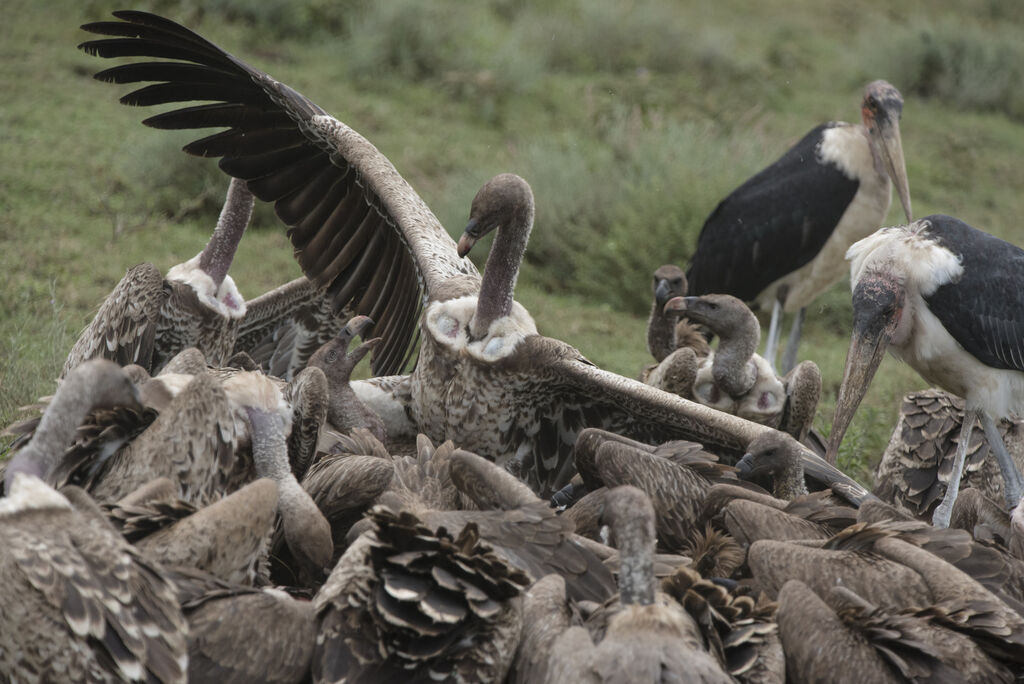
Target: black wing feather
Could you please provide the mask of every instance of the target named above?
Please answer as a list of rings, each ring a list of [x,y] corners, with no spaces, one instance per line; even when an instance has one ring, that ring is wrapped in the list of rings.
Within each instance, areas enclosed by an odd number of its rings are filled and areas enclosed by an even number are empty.
[[[984,364],[994,368],[1024,371],[1024,290],[1021,286],[1024,278],[1024,250],[950,216],[932,215],[923,219],[931,224],[927,231],[943,246],[959,256],[963,267],[963,274],[958,281],[941,286],[925,300],[930,310],[963,348]]]
[[[778,160],[748,180],[720,203],[705,222],[687,276],[690,294],[697,295],[712,293],[730,294],[746,301],[754,300],[767,287],[778,279],[810,262],[825,244],[859,187],[859,183],[831,164],[818,162],[816,150],[825,130],[836,124],[823,124],[810,132]]]
[[[98,72],[97,79],[117,83],[156,81],[121,98],[124,103],[143,106],[211,100],[211,104],[189,106],[153,116],[144,122],[156,128],[177,129],[225,127],[229,129],[190,143],[184,150],[194,155],[220,157],[220,167],[228,174],[249,181],[252,192],[262,200],[276,202],[278,215],[289,227],[289,234],[304,274],[325,291],[337,313],[356,303],[355,314],[378,313],[377,328],[395,332],[374,351],[373,371],[379,375],[401,372],[415,342],[415,322],[392,322],[396,316],[409,314],[408,296],[398,288],[411,288],[414,299],[422,300],[421,278],[404,275],[419,273],[411,253],[401,249],[401,277],[374,280],[374,263],[392,263],[393,243],[404,238],[382,202],[336,149],[312,132],[310,117],[327,113],[294,90],[236,58],[191,31],[167,19],[141,11],[120,11],[113,13],[120,21],[103,21],[82,26],[87,31],[109,37],[83,43],[78,47],[100,57],[137,57],[182,60],[178,62],[149,61],[123,65]],[[307,246],[327,246],[328,252],[303,252]],[[326,193],[326,197],[302,187],[305,182]],[[338,239],[335,230],[345,230],[345,239]],[[387,291],[377,292],[382,281]]]

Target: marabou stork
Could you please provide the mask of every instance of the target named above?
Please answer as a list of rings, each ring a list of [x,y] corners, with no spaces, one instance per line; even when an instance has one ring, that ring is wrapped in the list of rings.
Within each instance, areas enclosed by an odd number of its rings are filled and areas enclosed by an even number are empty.
[[[1020,413],[1024,406],[1024,289],[1020,288],[1024,270],[1024,250],[946,215],[933,215],[904,226],[885,228],[851,246],[846,256],[851,262],[851,285],[853,289],[853,331],[825,459],[834,462],[842,437],[887,348],[915,369],[925,380],[965,399],[966,407],[957,454],[947,493],[932,519],[936,525],[947,526],[958,491],[973,420],[980,420],[1004,478],[1007,502],[1012,509],[1024,493],[1024,480],[1007,452],[993,420]]]
[[[764,354],[774,369],[783,312],[797,311],[783,360],[783,374],[794,366],[805,308],[815,298],[845,274],[844,254],[850,245],[880,228],[891,203],[890,177],[896,188],[909,223],[913,219],[899,126],[904,100],[897,89],[881,79],[866,85],[861,112],[862,124],[831,122],[817,126],[773,164],[758,173],[722,200],[703,225],[687,276],[691,295],[728,294],[773,310]]]

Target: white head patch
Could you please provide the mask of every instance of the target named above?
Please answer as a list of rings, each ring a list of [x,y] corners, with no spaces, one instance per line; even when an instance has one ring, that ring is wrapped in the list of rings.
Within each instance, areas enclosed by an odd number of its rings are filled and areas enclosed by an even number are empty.
[[[894,272],[902,276],[906,285],[914,288],[923,296],[930,296],[941,286],[958,280],[964,272],[960,257],[944,247],[927,232],[931,225],[927,220],[918,220],[908,225],[883,228],[850,246],[845,257],[851,262],[851,289],[855,286],[866,271],[875,269]]]

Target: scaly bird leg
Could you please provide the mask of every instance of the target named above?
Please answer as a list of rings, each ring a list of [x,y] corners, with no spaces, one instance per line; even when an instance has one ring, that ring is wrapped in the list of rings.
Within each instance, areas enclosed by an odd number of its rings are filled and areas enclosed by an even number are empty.
[[[784,375],[790,372],[796,364],[797,354],[802,331],[802,325],[805,315],[806,307],[801,307],[794,318],[783,357],[781,374]]]
[[[942,501],[933,513],[932,525],[939,528],[949,528],[953,506],[958,495],[961,480],[966,458],[966,454],[974,422],[980,413],[984,417],[984,412],[968,407],[965,410],[960,432],[958,447],[950,479],[946,489],[946,493]]]
[[[999,466],[1004,482],[1004,493],[1007,503],[1008,510],[1012,510],[1020,501],[1024,493],[1024,480],[1016,464],[1010,456],[1004,442],[992,417],[986,412],[981,412],[980,416],[982,425],[985,432],[986,438]]]
[[[776,368],[776,360],[780,335],[781,337],[782,302],[781,298],[777,298],[773,306],[768,335],[766,343],[764,357],[769,363],[774,372]]]

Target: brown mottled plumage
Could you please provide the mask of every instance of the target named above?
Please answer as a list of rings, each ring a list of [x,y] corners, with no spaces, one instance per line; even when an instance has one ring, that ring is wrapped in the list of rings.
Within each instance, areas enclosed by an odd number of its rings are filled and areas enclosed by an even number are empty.
[[[412,379],[367,382],[356,394],[384,419],[391,439],[423,432],[436,441],[452,438],[465,448],[516,469],[534,490],[545,494],[559,488],[570,476],[569,452],[579,430],[592,424],[650,442],[679,438],[697,439],[718,449],[740,452],[759,429],[594,367],[569,345],[539,336],[524,309],[511,305],[515,278],[533,216],[532,194],[524,180],[506,173],[488,182],[473,202],[470,221],[457,248],[428,208],[374,145],[304,97],[172,21],[144,12],[118,11],[118,21],[87,24],[85,30],[113,38],[84,42],[82,49],[105,58],[125,55],[164,59],[170,49],[173,61],[126,64],[103,71],[99,78],[116,82],[160,81],[163,102],[189,102],[196,87],[212,97],[214,104],[167,111],[147,120],[155,127],[200,128],[222,124],[227,130],[187,145],[187,152],[220,158],[221,169],[246,181],[256,197],[275,203],[306,276],[329,294],[337,312],[346,307],[379,321],[375,333],[384,339],[373,358],[374,372],[395,372],[410,355],[419,308],[425,300],[420,355]],[[483,280],[471,263],[462,259],[477,238],[500,225]],[[145,87],[122,98],[127,104],[154,104]]]
[[[329,524],[333,548],[329,566],[333,568],[347,547],[347,536],[351,527],[358,522],[390,484],[396,469],[390,457],[383,458],[376,456],[340,454],[321,457],[308,471],[300,483]],[[271,543],[270,564],[271,579],[277,583],[295,586],[311,584],[310,579],[297,562],[286,541],[283,528],[277,527]]]
[[[752,441],[748,447],[748,451],[736,465],[739,476],[746,480],[756,480],[767,476],[772,482],[772,493],[778,498],[788,501],[809,493],[804,478],[800,446],[794,438],[783,433],[767,433]]]
[[[162,577],[160,565],[147,559],[118,535],[83,491],[69,487],[62,496],[33,475],[18,471],[8,483],[10,493],[0,501],[0,597],[4,609],[3,628],[0,632],[0,672],[16,681],[140,681],[185,682],[187,659],[185,645],[186,625],[177,603],[173,587]]]
[[[970,576],[931,552],[899,538],[899,526],[859,523],[851,526],[818,549],[810,545],[762,540],[753,543],[748,552],[748,563],[755,580],[770,594],[776,594],[788,579],[797,579],[821,595],[838,583],[875,605],[890,611],[928,611],[944,615],[943,624],[972,637],[989,654],[1016,667],[1024,663],[1024,618]]]
[[[290,381],[306,367],[313,353],[340,332],[352,315],[347,308],[336,314],[330,297],[307,278],[302,276],[248,301],[246,313],[240,325],[234,348],[235,353],[247,353],[258,367],[271,375]]]
[[[779,621],[786,647],[788,672],[798,681],[875,681],[1014,682],[1010,668],[990,656],[969,636],[950,628],[950,616],[939,609],[912,611],[890,610],[872,604],[845,587],[837,586],[820,596],[798,580],[791,580],[780,591]],[[829,648],[828,660],[820,657],[821,648]]]
[[[606,521],[622,558],[619,576],[620,595],[588,618],[588,628],[568,626],[564,619],[554,623],[564,629],[551,645],[546,668],[537,669],[545,676],[544,682],[578,681],[583,682],[659,682],[666,681],[727,682],[732,681],[703,646],[700,630],[692,617],[670,597],[657,591],[653,559],[655,541],[654,512],[648,497],[635,487],[623,486],[608,491]],[[560,610],[557,594],[555,600],[546,600],[550,610]],[[538,665],[526,662],[526,666],[534,670]],[[556,631],[549,626],[548,633]]]
[[[655,453],[656,449],[600,430],[589,429],[580,434],[574,452],[576,465],[585,483],[592,491],[603,485],[610,487],[628,484],[639,488],[649,496],[654,507],[658,540],[664,548],[671,550],[683,549],[697,530],[697,523],[703,498],[715,480],[735,480],[732,469],[716,463],[716,457],[701,451],[700,445],[687,443],[677,444],[676,453],[684,452],[689,464],[685,465]]]
[[[895,684],[906,681],[863,636],[847,628],[831,608],[807,585],[795,579],[786,582],[779,592],[778,622],[785,653],[787,676],[793,681],[827,681],[849,683],[869,681]],[[828,657],[821,657],[827,649]]]
[[[240,322],[246,311],[245,303],[227,272],[238,244],[251,216],[253,199],[244,182],[232,180],[216,229],[204,250],[194,258],[169,270],[165,278],[153,264],[145,263],[131,268],[102,304],[93,320],[81,334],[67,357],[61,377],[85,360],[101,357],[115,361],[120,365],[137,364],[155,374],[172,357],[186,347],[196,347],[215,364],[222,364],[231,355]]]
[[[301,480],[315,459],[322,431],[328,416],[330,403],[330,388],[328,379],[320,368],[308,367],[297,373],[292,381],[284,389],[285,400],[292,406],[292,424],[287,446],[288,458],[293,473],[297,479]]]
[[[473,264],[457,256],[453,241],[422,200],[370,142],[296,92],[177,24],[147,12],[114,12],[119,21],[86,24],[83,28],[105,38],[81,44],[86,52],[107,58],[128,53],[151,61],[118,66],[100,73],[99,79],[119,83],[136,83],[154,80],[167,83],[162,103],[190,103],[197,87],[216,101],[199,109],[189,106],[164,112],[146,121],[156,128],[190,129],[223,126],[228,130],[185,146],[188,153],[221,158],[220,167],[235,178],[244,179],[254,196],[275,204],[276,213],[287,226],[297,261],[318,295],[311,301],[317,309],[325,298],[335,314],[369,315],[377,324],[376,333],[385,340],[374,352],[374,373],[400,373],[412,352],[423,290],[432,293],[452,277],[479,284],[479,276]],[[121,98],[123,102],[141,105],[155,104],[144,88]],[[305,302],[306,286],[300,283],[281,295]],[[294,303],[281,310],[292,314]]]
[[[736,584],[729,590],[720,583],[705,578],[697,569],[682,567],[661,582],[662,590],[677,600],[696,621],[708,649],[728,672],[742,682],[785,682],[784,655],[775,620],[776,604],[763,596],[753,597],[745,586]]]
[[[246,683],[256,681],[281,684],[308,680],[317,629],[316,611],[311,601],[295,598],[277,588],[253,588],[225,582],[204,573],[175,567],[167,573],[177,590],[179,601],[188,624],[189,680],[196,682]]]
[[[32,430],[26,430],[15,446],[14,455],[5,466],[5,489],[9,492],[15,476],[19,473],[30,474],[44,481],[49,481],[59,467],[64,451],[72,441],[81,423],[92,411],[111,410],[122,407],[129,411],[142,411],[141,396],[129,373],[112,362],[101,359],[94,359],[81,364],[71,371],[46,407],[38,422],[32,421]]]
[[[396,467],[390,491],[380,497],[380,501],[394,508],[411,511],[426,524],[433,527],[443,527],[455,534],[468,525],[475,525],[481,540],[492,546],[495,552],[535,580],[554,572],[566,577],[569,593],[577,600],[604,601],[614,592],[614,584],[611,574],[596,554],[577,540],[571,520],[559,515],[545,502],[536,497],[525,485],[487,460],[468,452],[446,449],[443,444],[430,458]],[[446,502],[451,507],[458,499],[464,495],[491,510],[447,510],[439,507]]]
[[[709,348],[705,339],[687,322],[674,313],[666,313],[663,306],[670,298],[687,295],[687,285],[685,275],[679,267],[673,264],[664,264],[654,271],[653,280],[654,302],[648,319],[647,340],[648,350],[654,358],[659,363],[675,350],[683,346],[691,347],[701,356],[705,355]]]
[[[481,541],[473,524],[466,525],[456,538],[442,528],[432,530],[411,513],[394,514],[380,507],[372,513],[376,529],[361,536],[345,553],[314,600],[321,624],[313,656],[313,677],[317,682],[402,681],[417,682],[444,679],[451,681],[501,681],[506,674],[519,639],[521,620],[521,591],[529,582],[526,575],[510,566]]]
[[[251,585],[255,582],[259,563],[265,554],[278,508],[278,491],[274,482],[265,478],[261,478],[179,520],[173,524],[139,538],[134,543],[141,552],[165,565],[182,566],[206,572],[222,580],[239,584]]]
[[[900,417],[880,462],[875,477],[874,494],[921,519],[930,521],[935,508],[942,499],[951,475],[963,419],[964,400],[937,388],[905,394],[901,405]],[[963,474],[962,487],[974,487],[990,499],[1003,501],[1003,480],[995,459],[987,458],[990,449],[981,426],[977,423],[972,427]],[[1024,468],[1024,428],[1020,422],[1000,421],[997,425],[1009,452],[1020,468]]]
[[[718,349],[697,360],[697,366],[692,372],[694,378],[691,393],[695,400],[718,409],[788,432],[801,441],[807,437],[821,392],[820,371],[812,361],[805,361],[795,367],[783,377],[779,377],[767,361],[755,353],[760,339],[760,328],[756,317],[742,301],[729,295],[709,294],[701,297],[677,297],[666,303],[665,310],[684,313],[692,320],[705,326],[719,337]]]

